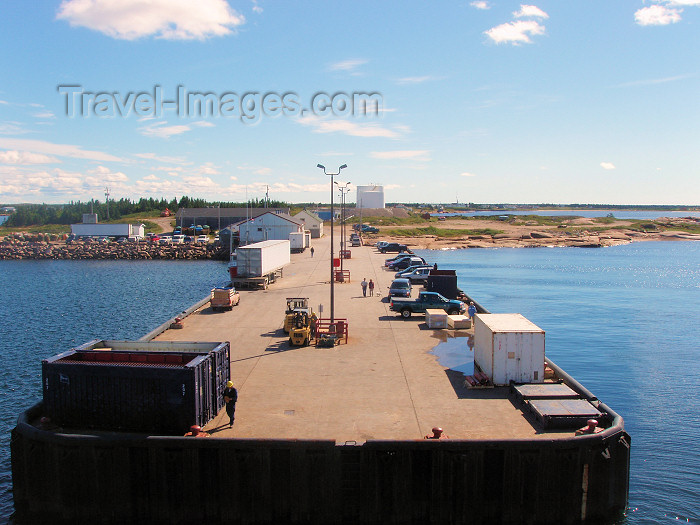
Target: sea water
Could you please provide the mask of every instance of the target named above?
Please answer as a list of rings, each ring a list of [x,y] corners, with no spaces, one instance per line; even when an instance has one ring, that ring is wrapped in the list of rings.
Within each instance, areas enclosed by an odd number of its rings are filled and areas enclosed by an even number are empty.
[[[546,355],[624,418],[626,431],[632,436],[629,508],[624,524],[700,522],[700,407],[700,242],[640,242],[608,248],[515,248],[432,251],[420,250],[416,252],[441,269],[456,269],[458,277],[458,286],[492,313],[520,313],[546,331]],[[448,357],[464,368],[471,366],[470,358],[459,360],[453,347],[460,339],[452,339]]]
[[[700,524],[700,452],[696,441],[700,431],[700,344],[700,242],[642,242],[601,249],[560,248],[424,251],[418,253],[442,269],[457,269],[459,286],[493,313],[521,313],[546,331],[546,354],[624,418],[632,440],[629,510],[624,525],[687,522]],[[18,414],[41,399],[41,360],[91,339],[136,339],[205,296],[213,285],[220,285],[226,277],[225,264],[207,261],[0,261],[0,353],[3,365],[0,375],[0,423],[3,429],[0,453],[0,522],[12,513],[9,437]],[[460,339],[450,340],[450,367],[468,366],[467,344],[460,356]]]

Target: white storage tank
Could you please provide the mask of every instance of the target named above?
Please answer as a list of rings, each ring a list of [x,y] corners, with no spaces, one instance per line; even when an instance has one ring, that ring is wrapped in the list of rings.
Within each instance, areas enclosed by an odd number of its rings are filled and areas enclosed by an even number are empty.
[[[542,383],[544,379],[545,332],[540,328],[520,314],[477,314],[474,319],[474,361],[492,381],[494,385],[507,385],[512,381],[519,383]]]
[[[383,209],[385,206],[383,186],[377,185],[367,185],[365,186],[357,186],[356,204],[357,208],[379,209]]]

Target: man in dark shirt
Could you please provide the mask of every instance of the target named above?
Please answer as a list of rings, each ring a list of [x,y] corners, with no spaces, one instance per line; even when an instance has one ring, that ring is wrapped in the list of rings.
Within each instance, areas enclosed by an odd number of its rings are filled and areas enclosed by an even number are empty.
[[[234,386],[232,381],[228,381],[225,388],[223,393],[226,406],[226,411],[230,419],[230,423],[229,427],[232,428],[234,423],[235,417],[235,407],[237,400],[238,394],[237,390]]]

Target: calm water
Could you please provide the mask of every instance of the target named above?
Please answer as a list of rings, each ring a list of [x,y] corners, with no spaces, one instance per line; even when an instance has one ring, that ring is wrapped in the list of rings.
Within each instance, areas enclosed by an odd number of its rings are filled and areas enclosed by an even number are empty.
[[[700,522],[700,448],[697,444],[700,424],[700,243],[643,242],[602,249],[561,248],[418,251],[429,263],[437,262],[441,269],[457,269],[459,286],[493,313],[521,313],[546,331],[546,354],[623,417],[633,442],[628,517],[625,524]],[[465,354],[461,359],[455,349],[461,340],[451,339],[442,359],[451,359],[455,366],[469,369],[472,365],[471,356]]]
[[[688,522],[700,525],[700,455],[696,440],[700,432],[700,395],[697,390],[700,371],[700,242],[645,243],[599,249],[562,248],[425,251],[420,254],[445,269],[457,269],[461,287],[494,313],[519,312],[546,330],[546,353],[625,418],[626,428],[633,438],[629,517],[623,522],[627,525]],[[41,399],[40,360],[93,338],[136,339],[202,297],[225,277],[225,265],[213,262],[0,261],[0,352],[2,356],[0,411],[3,438],[0,460],[0,517],[12,513],[9,434],[19,412]],[[454,360],[446,366],[471,366],[470,356],[458,349],[467,347],[466,339],[451,339],[445,357]]]
[[[0,417],[2,444],[0,451],[0,523],[5,523],[13,510],[11,488],[10,453],[10,431],[15,425],[18,414],[41,399],[41,360],[93,339],[132,339],[140,337],[207,295],[212,286],[222,284],[226,275],[226,264],[209,261],[0,261],[0,351],[2,366],[0,370]]]

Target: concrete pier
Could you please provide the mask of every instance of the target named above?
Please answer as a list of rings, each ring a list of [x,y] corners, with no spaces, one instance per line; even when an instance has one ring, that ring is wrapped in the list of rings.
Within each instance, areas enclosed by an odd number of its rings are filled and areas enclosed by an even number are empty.
[[[466,359],[474,330],[431,330],[426,327],[424,316],[417,315],[405,320],[389,309],[387,291],[395,272],[383,269],[386,256],[370,246],[351,248],[351,258],[343,260],[343,269],[350,270],[351,282],[335,284],[335,317],[349,319],[349,342],[331,349],[290,346],[282,329],[287,297],[308,297],[315,312],[323,305],[322,317],[330,317],[330,245],[328,237],[313,241],[315,252],[313,259],[309,251],[292,255],[292,264],[284,269],[284,276],[265,291],[241,291],[241,304],[229,312],[215,313],[206,305],[187,318],[184,329],[165,331],[157,340],[207,341],[231,341],[231,375],[239,391],[235,428],[229,431],[225,412],[206,427],[218,437],[293,439],[334,439],[338,443],[381,439],[396,440],[422,439],[435,426],[441,426],[452,439],[478,439],[551,438],[558,435],[570,437],[571,432],[540,432],[507,397],[508,389],[470,390],[464,388],[462,374],[442,367],[430,350],[450,336],[460,335]],[[360,281],[364,278],[376,282],[374,297],[363,297]]]

